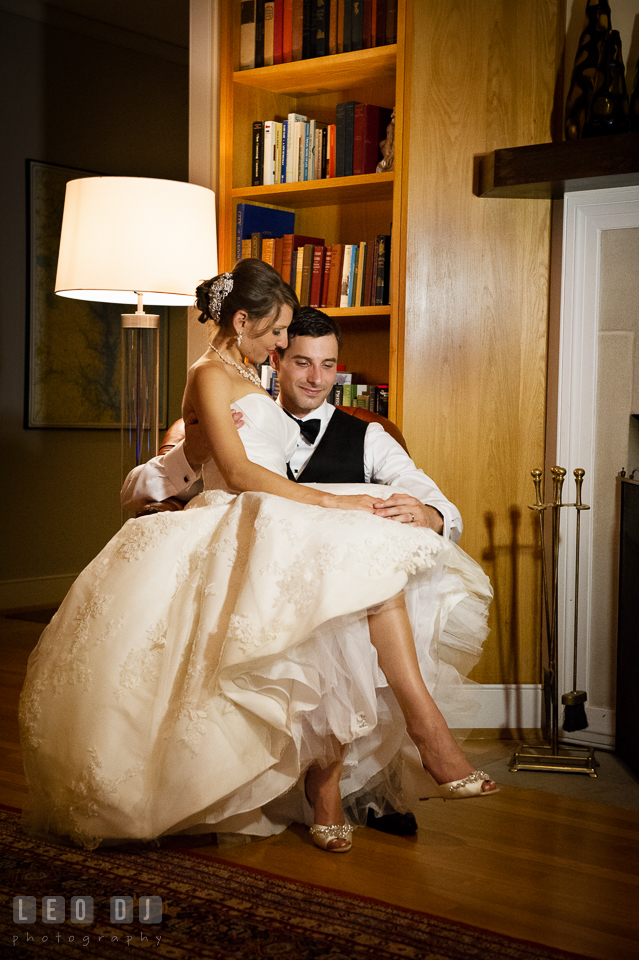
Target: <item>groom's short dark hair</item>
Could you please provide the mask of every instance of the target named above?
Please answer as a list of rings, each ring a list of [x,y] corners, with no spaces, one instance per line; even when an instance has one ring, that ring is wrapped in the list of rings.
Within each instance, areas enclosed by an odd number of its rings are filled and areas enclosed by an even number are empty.
[[[342,336],[340,327],[336,320],[316,308],[306,306],[301,308],[296,312],[287,332],[289,344],[295,337],[306,336],[317,338],[333,335],[337,341],[339,351],[342,346]],[[278,353],[282,356],[285,351],[278,348]]]

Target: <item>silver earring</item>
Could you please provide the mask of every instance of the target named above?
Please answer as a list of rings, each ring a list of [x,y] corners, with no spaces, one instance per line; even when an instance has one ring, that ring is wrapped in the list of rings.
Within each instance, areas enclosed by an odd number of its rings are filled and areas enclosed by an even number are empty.
[[[241,347],[242,339],[242,331],[240,331],[237,338],[237,343],[239,349]]]

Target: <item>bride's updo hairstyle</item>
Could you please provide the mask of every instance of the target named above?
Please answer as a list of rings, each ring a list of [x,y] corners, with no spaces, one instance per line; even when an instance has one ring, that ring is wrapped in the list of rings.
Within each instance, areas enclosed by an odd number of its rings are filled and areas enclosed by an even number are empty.
[[[222,330],[230,331],[235,313],[240,310],[245,311],[251,321],[265,320],[265,331],[277,320],[284,305],[289,305],[294,313],[299,307],[299,302],[295,293],[272,266],[258,259],[247,258],[238,262],[231,273],[221,274],[199,285],[196,292],[196,305],[201,311],[199,321],[203,323],[211,321]],[[254,335],[261,336],[261,330],[257,330]]]

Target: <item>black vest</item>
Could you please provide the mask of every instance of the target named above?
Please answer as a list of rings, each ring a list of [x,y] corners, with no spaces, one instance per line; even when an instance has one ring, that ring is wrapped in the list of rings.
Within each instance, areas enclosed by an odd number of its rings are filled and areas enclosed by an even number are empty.
[[[287,467],[289,479],[305,483],[365,483],[364,460],[364,440],[368,423],[360,419],[336,409],[323,436],[305,467],[297,478],[293,476],[289,466]]]

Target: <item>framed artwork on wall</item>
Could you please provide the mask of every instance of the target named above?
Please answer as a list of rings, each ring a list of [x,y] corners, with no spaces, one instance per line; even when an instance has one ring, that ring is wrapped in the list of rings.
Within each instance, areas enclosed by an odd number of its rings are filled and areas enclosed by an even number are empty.
[[[114,304],[77,300],[57,296],[54,291],[66,185],[68,181],[99,174],[30,160],[27,164],[28,212],[28,335],[25,427],[33,428],[120,429],[121,319],[122,312],[135,312],[135,303],[130,307]],[[159,427],[164,430],[167,425],[168,340],[168,307],[154,307],[149,311],[160,315],[160,400]]]

